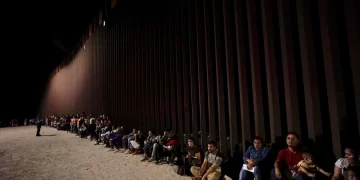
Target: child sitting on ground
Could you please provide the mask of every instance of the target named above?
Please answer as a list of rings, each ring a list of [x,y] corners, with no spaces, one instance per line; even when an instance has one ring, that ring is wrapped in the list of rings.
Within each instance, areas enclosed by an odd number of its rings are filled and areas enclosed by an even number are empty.
[[[299,173],[301,173],[305,174],[309,177],[315,177],[316,173],[319,172],[329,177],[332,174],[330,173],[325,171],[318,166],[317,166],[313,160],[313,158],[311,154],[309,153],[303,153],[302,158],[303,156],[303,160],[302,160],[297,164],[295,168],[299,169],[298,170],[298,172],[294,172],[293,175],[293,177],[297,177],[295,176]]]

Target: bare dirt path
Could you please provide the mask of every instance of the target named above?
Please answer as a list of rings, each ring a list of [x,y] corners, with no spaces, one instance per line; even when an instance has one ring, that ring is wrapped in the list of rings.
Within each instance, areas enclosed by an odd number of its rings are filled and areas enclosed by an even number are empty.
[[[25,126],[23,127],[0,128],[0,180],[95,180],[150,180],[154,179],[159,180],[189,180],[190,178],[177,175],[172,167],[168,165],[156,165],[152,163],[144,162],[140,162],[141,156],[110,152],[100,146],[95,146],[93,141],[81,139],[73,134],[68,134],[63,131],[58,131],[52,128],[42,127],[41,131],[42,137],[35,137],[36,131],[36,126]]]

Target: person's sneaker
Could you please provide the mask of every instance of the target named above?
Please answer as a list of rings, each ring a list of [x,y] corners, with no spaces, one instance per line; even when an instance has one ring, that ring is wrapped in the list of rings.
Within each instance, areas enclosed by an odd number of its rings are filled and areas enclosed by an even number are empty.
[[[152,158],[151,157],[148,161],[148,162],[152,162],[156,160]]]
[[[143,162],[149,159],[146,155],[141,161],[142,162]]]
[[[192,177],[192,180],[201,180],[201,178]]]
[[[137,155],[141,154],[141,151],[140,150],[136,150],[131,154],[133,155]]]
[[[128,150],[130,151],[126,152],[126,154],[132,154],[134,152],[132,150]]]
[[[123,153],[127,152],[127,149],[121,149],[120,152]]]

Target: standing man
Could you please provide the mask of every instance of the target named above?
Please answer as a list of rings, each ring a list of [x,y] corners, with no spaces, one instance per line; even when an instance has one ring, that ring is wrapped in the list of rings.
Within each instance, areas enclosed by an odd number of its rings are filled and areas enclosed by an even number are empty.
[[[41,136],[40,133],[40,131],[42,123],[42,119],[39,119],[38,123],[37,124],[37,131],[36,136]]]

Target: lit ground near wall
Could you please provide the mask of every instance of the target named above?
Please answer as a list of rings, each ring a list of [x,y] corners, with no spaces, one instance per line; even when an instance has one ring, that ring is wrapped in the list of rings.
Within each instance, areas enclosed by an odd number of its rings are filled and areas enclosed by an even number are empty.
[[[141,156],[137,155],[131,155],[120,153],[109,152],[101,146],[95,146],[93,141],[81,139],[75,135],[51,128],[42,127],[41,131],[42,137],[35,137],[36,131],[36,126],[26,126],[24,127],[0,128],[0,180],[81,180],[141,180],[189,180],[189,177],[182,177],[177,175],[171,166],[165,165],[156,165],[152,163],[144,162],[140,162]]]

